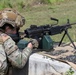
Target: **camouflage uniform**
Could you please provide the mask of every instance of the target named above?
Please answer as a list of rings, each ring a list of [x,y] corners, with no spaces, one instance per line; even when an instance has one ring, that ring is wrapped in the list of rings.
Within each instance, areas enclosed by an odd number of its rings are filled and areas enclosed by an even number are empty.
[[[7,58],[11,64],[12,65],[18,68],[20,68],[24,67],[25,63],[26,64],[28,57],[32,51],[31,49],[27,47],[23,49],[25,50],[22,51],[21,52],[15,43],[12,39],[11,37],[4,33],[3,34],[0,30],[0,75],[5,75],[7,71],[8,67]],[[22,26],[24,23],[24,19],[19,13],[14,10],[10,9],[4,9],[4,10],[0,12],[0,27],[2,27],[4,23],[9,23],[13,25],[11,26]],[[5,38],[7,39],[4,39]]]

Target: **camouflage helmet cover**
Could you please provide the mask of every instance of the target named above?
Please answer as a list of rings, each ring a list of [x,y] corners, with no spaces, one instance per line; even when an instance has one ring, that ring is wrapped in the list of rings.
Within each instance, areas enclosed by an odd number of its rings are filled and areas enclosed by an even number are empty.
[[[25,18],[19,14],[16,10],[9,8],[7,8],[1,11],[0,12],[0,27],[2,27],[5,23],[9,23],[10,24],[14,27],[16,26],[19,27],[23,26],[25,23]]]

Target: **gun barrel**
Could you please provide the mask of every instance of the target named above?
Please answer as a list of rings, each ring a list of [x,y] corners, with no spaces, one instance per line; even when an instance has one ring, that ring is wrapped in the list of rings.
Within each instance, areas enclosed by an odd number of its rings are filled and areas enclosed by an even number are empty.
[[[71,23],[73,24],[69,24],[71,25],[75,25],[76,23]]]

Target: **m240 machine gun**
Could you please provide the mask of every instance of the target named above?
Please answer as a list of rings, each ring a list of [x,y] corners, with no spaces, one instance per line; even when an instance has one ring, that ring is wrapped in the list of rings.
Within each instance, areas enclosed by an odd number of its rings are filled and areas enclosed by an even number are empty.
[[[24,33],[27,35],[24,37],[38,39],[39,41],[39,46],[40,44],[39,48],[44,49],[52,49],[53,47],[53,42],[51,38],[50,39],[50,35],[53,36],[51,35],[62,34],[60,33],[64,32],[64,34],[61,39],[59,43],[59,47],[60,46],[66,34],[74,47],[75,48],[76,48],[68,32],[68,29],[73,27],[71,26],[76,24],[76,23],[70,23],[69,20],[70,19],[68,19],[66,24],[62,25],[48,25],[50,24],[46,25],[39,26],[35,25],[31,25],[29,29],[28,27],[25,31],[24,29]],[[60,20],[53,18],[50,19],[53,20],[57,22],[56,24],[58,24],[58,21]]]

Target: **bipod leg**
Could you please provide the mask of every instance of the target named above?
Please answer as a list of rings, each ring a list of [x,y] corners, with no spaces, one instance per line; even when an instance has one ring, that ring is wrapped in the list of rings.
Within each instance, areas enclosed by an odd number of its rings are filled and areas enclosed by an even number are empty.
[[[61,40],[62,41],[60,41],[58,46],[60,46],[66,34],[66,30],[65,32]]]
[[[66,33],[68,37],[75,49],[76,49],[76,47],[74,43],[73,42],[73,41],[67,31]]]

